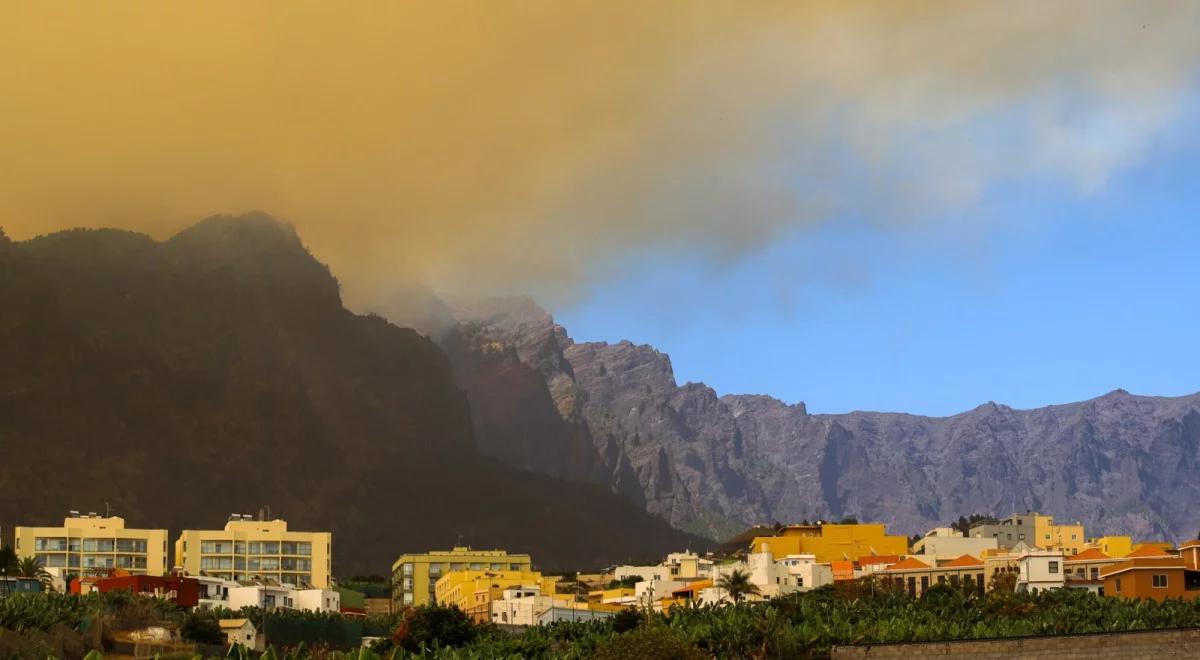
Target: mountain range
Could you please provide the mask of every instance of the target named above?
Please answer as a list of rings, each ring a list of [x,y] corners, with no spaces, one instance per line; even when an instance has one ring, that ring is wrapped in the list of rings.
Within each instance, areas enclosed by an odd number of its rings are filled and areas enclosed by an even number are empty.
[[[292,227],[261,214],[210,218],[164,241],[119,230],[70,230],[19,242],[0,240],[0,526],[55,524],[69,510],[114,510],[135,527],[218,528],[229,514],[268,506],[295,528],[333,531],[336,574],[385,573],[397,554],[463,544],[531,552],[541,568],[584,568],[655,558],[670,550],[707,548],[753,525],[847,518],[885,522],[893,531],[911,535],[973,513],[998,515],[1033,509],[1087,524],[1089,534],[1121,533],[1170,539],[1190,537],[1200,525],[1200,470],[1200,395],[1144,398],[1119,390],[1089,401],[1023,411],[990,402],[962,414],[939,418],[893,413],[818,414],[764,395],[720,395],[701,383],[678,384],[668,355],[643,344],[577,342],[532,300],[517,298],[448,303],[418,289],[376,314],[358,315],[344,308],[337,279],[307,251]]]
[[[803,403],[788,404],[764,395],[720,395],[702,383],[677,384],[669,357],[653,347],[629,343],[577,343],[551,316],[528,300],[512,299],[441,310],[439,324],[423,329],[448,351],[476,418],[481,451],[513,464],[562,478],[605,485],[679,528],[713,539],[726,538],[749,525],[849,517],[884,522],[896,531],[912,535],[972,513],[1003,515],[1017,511],[1039,510],[1086,524],[1090,534],[1127,533],[1143,538],[1190,538],[1200,526],[1200,510],[1192,505],[1200,491],[1200,394],[1174,398],[1135,396],[1121,389],[1088,401],[1021,411],[993,402],[947,418],[894,413],[811,414]]]
[[[133,527],[212,529],[221,527],[229,514],[268,508],[295,528],[333,532],[335,575],[386,574],[397,555],[462,544],[530,552],[541,568],[585,568],[659,556],[672,549],[707,546],[603,486],[569,482],[506,465],[479,452],[470,408],[443,350],[417,332],[344,309],[335,277],[309,254],[292,228],[262,214],[210,218],[160,243],[137,233],[113,230],[70,230],[15,243],[0,233],[0,525],[58,525],[69,510],[112,511]]]

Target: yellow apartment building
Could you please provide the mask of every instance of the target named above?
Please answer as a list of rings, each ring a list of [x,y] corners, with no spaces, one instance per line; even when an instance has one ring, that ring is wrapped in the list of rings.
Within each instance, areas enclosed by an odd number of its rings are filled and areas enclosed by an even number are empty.
[[[14,531],[14,551],[22,558],[35,557],[48,569],[61,569],[61,573],[74,575],[101,574],[111,569],[121,569],[131,574],[163,576],[167,570],[167,529],[126,529],[124,519],[115,516],[103,517],[94,514],[80,515],[73,511],[60,527],[16,527]]]
[[[451,550],[404,554],[393,563],[392,572],[393,600],[397,608],[433,603],[436,582],[444,575],[453,571],[528,571],[532,569],[530,556],[526,554],[510,554],[504,550],[474,550],[468,547],[455,547]]]
[[[904,536],[888,536],[884,524],[868,523],[860,524],[793,525],[784,528],[775,536],[753,538],[749,552],[771,552],[775,560],[781,560],[789,555],[814,554],[818,563],[837,561],[855,561],[861,557],[875,555],[903,555],[908,553],[908,539]]]
[[[455,606],[464,612],[475,622],[484,623],[491,621],[491,602],[502,598],[505,590],[524,587],[537,588],[540,594],[552,598],[555,594],[555,586],[560,577],[543,577],[540,572],[525,570],[460,570],[447,573],[435,582],[435,597],[438,604]],[[574,599],[565,594],[564,599]]]
[[[183,530],[175,543],[175,565],[190,575],[203,575],[239,580],[262,577],[293,585],[310,585],[320,588],[331,588],[331,534],[327,532],[306,532],[290,531],[285,520],[254,520],[251,516],[231,515],[223,530]]]

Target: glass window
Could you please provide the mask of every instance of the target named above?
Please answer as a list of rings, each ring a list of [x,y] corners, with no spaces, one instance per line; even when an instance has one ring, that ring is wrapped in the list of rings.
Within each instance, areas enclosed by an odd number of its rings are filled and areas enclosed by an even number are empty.
[[[68,566],[72,568],[78,568],[80,565],[80,555],[76,554],[68,554]]]
[[[67,556],[63,554],[44,554],[42,555],[36,555],[37,558],[44,567],[66,567]]]
[[[1092,571],[1090,575],[1091,579],[1095,580],[1099,579],[1099,571],[1098,567],[1093,567],[1089,570]]]
[[[262,554],[279,554],[279,549],[280,545],[279,542],[267,541],[262,543]]]
[[[35,551],[67,551],[67,540],[65,537],[61,538],[47,537],[39,537],[35,539]]]
[[[229,554],[233,552],[233,542],[230,540],[211,540],[211,541],[201,541],[201,554]]]
[[[1059,562],[1055,561],[1049,561],[1048,564],[1048,572],[1051,574],[1059,574]]]
[[[1165,574],[1155,574],[1152,578],[1153,581],[1152,586],[1155,588],[1166,588],[1168,585],[1167,581],[1169,577]]]
[[[248,543],[248,554],[261,554],[262,550],[262,543],[258,541],[252,541]]]
[[[147,553],[147,544],[146,540],[140,539],[118,539],[116,542],[116,549],[118,552],[133,553]]]
[[[312,544],[309,542],[300,542],[296,544],[296,550],[295,554],[306,556],[311,556],[312,552]]]
[[[245,557],[237,556],[239,557],[234,557],[234,566],[235,570],[243,571],[246,569],[246,565],[247,561]]]
[[[412,575],[414,566],[412,563],[406,563],[402,565],[402,574],[407,576],[408,575]]]
[[[281,548],[280,553],[286,555],[293,555],[297,554],[296,549],[297,544],[294,542],[290,542],[286,541],[281,543]]]
[[[493,570],[498,571],[502,571],[506,569],[506,565],[502,563],[492,563],[490,567],[492,571]],[[679,569],[676,567],[672,567],[672,572],[677,574]]]
[[[81,547],[81,539],[77,538],[73,538],[68,540],[68,551],[73,552],[79,552]]]
[[[478,562],[474,562],[470,564],[470,570],[483,570],[484,565]]]
[[[247,543],[243,541],[234,541],[234,554],[246,554],[247,548]]]

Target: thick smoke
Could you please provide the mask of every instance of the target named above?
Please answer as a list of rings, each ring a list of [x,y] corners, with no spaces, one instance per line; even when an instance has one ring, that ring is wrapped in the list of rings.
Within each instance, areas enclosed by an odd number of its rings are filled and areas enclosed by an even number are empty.
[[[185,3],[6,3],[0,41],[0,223],[16,239],[69,226],[106,224],[144,230],[160,238],[207,214],[261,209],[293,221],[311,248],[343,278],[351,304],[365,306],[399,278],[420,278],[443,290],[559,294],[576,290],[615,256],[641,250],[694,250],[734,259],[782,232],[850,215],[901,228],[969,205],[994,185],[1039,177],[1086,192],[1140,158],[1176,117],[1200,59],[1200,2],[1054,2],[675,2],[550,0],[543,2]]]

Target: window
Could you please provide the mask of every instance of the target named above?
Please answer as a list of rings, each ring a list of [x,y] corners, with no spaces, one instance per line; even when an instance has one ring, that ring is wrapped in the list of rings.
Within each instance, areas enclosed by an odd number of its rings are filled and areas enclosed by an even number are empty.
[[[1011,533],[1007,533],[1006,536],[1007,540],[1011,541],[1012,539],[1012,535]]]
[[[140,539],[118,539],[116,542],[116,549],[118,552],[131,553],[147,553],[147,541]]]
[[[1018,539],[1023,541],[1026,537],[1024,533],[1020,533],[1018,536]]]
[[[1116,591],[1120,592],[1122,589],[1122,582],[1121,578],[1116,578],[1115,583],[1115,587]]]
[[[1072,541],[1077,540],[1077,535],[1076,533],[1072,533],[1071,535],[1071,539]]]
[[[35,538],[35,551],[67,551],[67,538]]]
[[[937,583],[940,585],[944,585],[946,582],[946,577],[943,575],[939,575],[937,579]]]
[[[1051,574],[1059,574],[1059,561],[1049,561],[1048,564],[1048,572]]]
[[[1090,576],[1092,580],[1099,580],[1099,567],[1092,567],[1090,570]]]
[[[1168,576],[1165,574],[1156,574],[1152,576],[1152,586],[1155,588],[1167,588],[1168,584],[1167,580]]]
[[[233,542],[226,540],[214,540],[210,541],[201,541],[201,554],[229,554],[233,552]]]
[[[413,574],[413,569],[414,565],[411,563],[406,563],[402,565],[402,575],[408,576]],[[433,567],[431,566],[430,572],[433,573]]]
[[[929,588],[929,576],[921,576],[921,587],[922,593]]]

